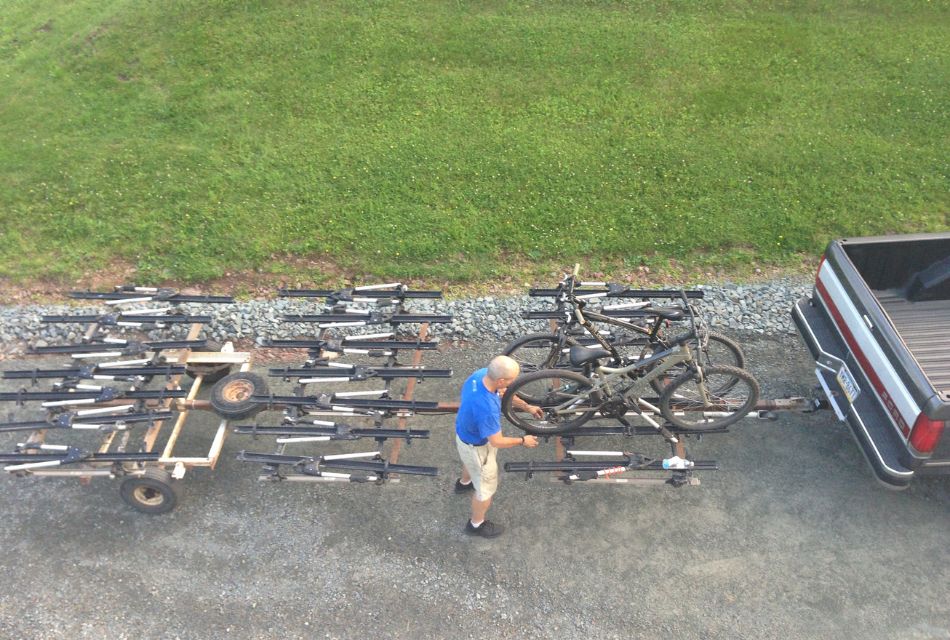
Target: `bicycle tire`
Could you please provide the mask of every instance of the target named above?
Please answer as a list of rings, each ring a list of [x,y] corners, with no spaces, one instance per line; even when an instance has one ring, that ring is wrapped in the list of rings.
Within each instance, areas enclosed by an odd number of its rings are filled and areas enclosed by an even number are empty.
[[[520,376],[509,386],[502,399],[502,411],[508,420],[518,428],[528,433],[539,435],[547,435],[560,433],[577,428],[592,418],[596,414],[598,404],[595,398],[584,398],[584,394],[593,387],[591,381],[579,373],[563,369],[547,369]],[[514,410],[513,403],[514,396],[523,397],[521,390],[529,388],[527,397],[535,398],[537,402],[531,402],[545,410],[571,401],[571,397],[576,397],[580,411],[573,414],[573,418],[552,415],[546,412],[545,417],[539,420]]]
[[[568,354],[569,347],[587,341],[584,345],[593,348],[600,348],[588,334],[568,336],[562,341],[555,333],[537,333],[524,336],[513,341],[504,348],[503,353],[518,361],[522,373],[529,373],[545,369],[562,368],[578,371],[582,368],[572,366]],[[618,336],[608,336],[607,341],[617,349],[626,362],[636,359],[629,350],[641,348],[645,341],[643,337],[625,334]]]
[[[559,350],[559,338],[553,333],[535,333],[523,336],[509,343],[504,349],[502,353],[514,359],[521,368],[521,373],[525,374],[545,369],[558,368],[561,357]]]
[[[740,345],[725,335],[715,332],[708,332],[707,347],[698,354],[694,353],[694,356],[698,356],[701,366],[726,366],[744,369],[745,363],[745,355]],[[685,364],[669,369],[666,375],[651,381],[651,385],[656,392],[661,395],[667,386],[685,372]],[[715,389],[715,393],[724,393],[738,383],[738,378],[731,381],[724,379],[721,388]]]
[[[760,390],[759,384],[751,374],[742,369],[726,366],[702,367],[703,375],[705,381],[734,378],[736,382],[724,393],[708,392],[711,397],[711,402],[704,401],[699,386],[699,372],[695,369],[686,372],[675,379],[665,388],[659,402],[659,409],[664,418],[674,425],[684,430],[699,431],[722,428],[731,425],[744,417],[754,408],[759,396]],[[707,415],[710,413],[719,414],[728,411],[728,415]]]

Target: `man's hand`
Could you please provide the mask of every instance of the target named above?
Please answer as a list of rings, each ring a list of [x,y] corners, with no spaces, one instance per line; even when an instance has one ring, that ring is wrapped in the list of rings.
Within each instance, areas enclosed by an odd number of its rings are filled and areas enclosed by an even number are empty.
[[[531,414],[534,418],[539,419],[543,418],[544,412],[542,408],[538,406],[524,403],[522,410],[526,412]]]
[[[524,443],[523,441],[523,446],[530,448],[537,447],[539,442],[536,436],[531,435],[527,435],[523,437]]]

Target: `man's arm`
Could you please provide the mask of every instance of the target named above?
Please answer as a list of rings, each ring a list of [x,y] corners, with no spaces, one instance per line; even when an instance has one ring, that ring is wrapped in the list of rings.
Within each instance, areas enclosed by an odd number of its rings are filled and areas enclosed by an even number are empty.
[[[530,435],[515,437],[505,436],[499,431],[488,437],[489,444],[498,449],[510,448],[522,445],[531,448],[537,446],[539,440],[534,436]]]
[[[535,418],[539,418],[543,417],[543,410],[539,407],[528,403],[515,394],[512,400],[512,405],[514,409],[526,412],[532,414]]]

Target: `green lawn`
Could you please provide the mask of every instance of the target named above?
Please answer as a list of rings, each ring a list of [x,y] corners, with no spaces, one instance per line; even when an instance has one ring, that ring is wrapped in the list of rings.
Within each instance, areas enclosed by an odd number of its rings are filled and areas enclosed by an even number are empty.
[[[649,264],[672,258],[694,264],[730,267],[749,260],[778,264],[819,252],[830,237],[949,228],[950,2],[914,0],[479,2],[365,1],[361,2],[73,0],[0,0],[0,276],[17,281],[41,277],[64,278],[117,264],[135,264],[142,280],[203,280],[239,269],[294,270],[282,258],[298,256],[371,275],[479,280],[505,271],[509,264]]]

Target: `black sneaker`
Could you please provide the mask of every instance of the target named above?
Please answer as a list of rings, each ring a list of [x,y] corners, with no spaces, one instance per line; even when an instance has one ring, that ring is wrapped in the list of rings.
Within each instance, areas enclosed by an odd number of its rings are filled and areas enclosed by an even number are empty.
[[[465,530],[466,534],[488,538],[493,538],[498,536],[505,530],[502,526],[487,520],[483,521],[482,524],[477,527],[473,526],[470,520],[466,523]]]
[[[474,483],[470,482],[469,484],[463,484],[460,479],[455,482],[454,492],[457,494],[463,494],[474,491]]]

